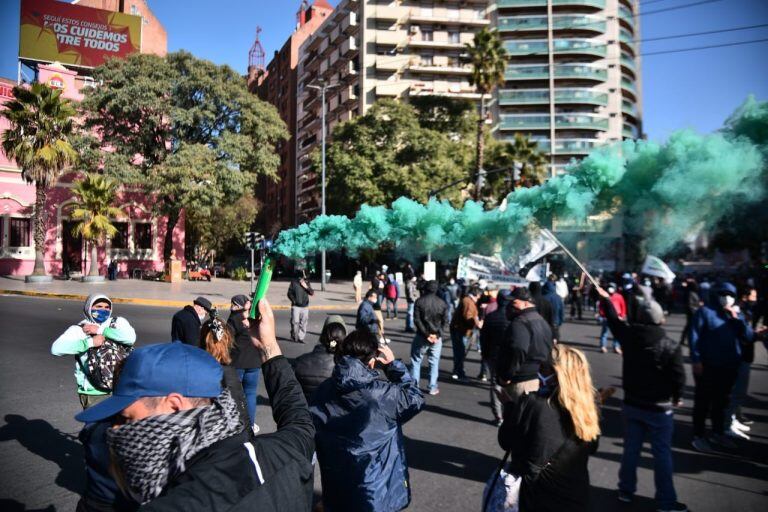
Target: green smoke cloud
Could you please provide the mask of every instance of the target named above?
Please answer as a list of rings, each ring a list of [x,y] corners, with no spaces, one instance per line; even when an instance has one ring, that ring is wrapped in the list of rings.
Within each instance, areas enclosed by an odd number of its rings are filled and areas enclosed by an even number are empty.
[[[643,141],[629,141],[596,149],[581,161],[570,166],[567,174],[555,177],[540,186],[518,189],[506,197],[506,209],[485,210],[480,202],[467,201],[461,209],[455,209],[446,202],[433,199],[426,204],[400,197],[389,207],[363,205],[353,219],[342,216],[320,216],[308,223],[280,233],[274,247],[275,252],[291,258],[300,258],[320,251],[344,248],[351,254],[388,243],[404,254],[422,254],[432,252],[439,257],[453,257],[461,253],[509,253],[524,245],[536,225],[548,226],[554,218],[579,221],[591,214],[607,211],[624,216],[626,230],[643,237],[652,253],[662,255],[688,235],[708,228],[743,204],[764,198],[766,189],[763,151],[768,140],[768,104],[750,98],[727,122],[726,128],[720,133],[701,135],[689,130],[676,131],[665,144]]]

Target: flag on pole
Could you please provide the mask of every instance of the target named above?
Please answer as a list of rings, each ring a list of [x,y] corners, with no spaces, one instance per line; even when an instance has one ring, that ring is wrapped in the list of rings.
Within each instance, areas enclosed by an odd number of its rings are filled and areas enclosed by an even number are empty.
[[[641,273],[648,275],[663,278],[667,283],[671,283],[675,279],[676,275],[660,258],[650,255],[648,255],[645,260]]]
[[[519,269],[523,268],[528,264],[537,260],[548,254],[557,248],[558,244],[544,231],[540,231],[537,235],[531,239],[530,246],[528,252],[523,254],[518,255],[516,261],[514,258],[508,261],[514,262],[514,266]]]

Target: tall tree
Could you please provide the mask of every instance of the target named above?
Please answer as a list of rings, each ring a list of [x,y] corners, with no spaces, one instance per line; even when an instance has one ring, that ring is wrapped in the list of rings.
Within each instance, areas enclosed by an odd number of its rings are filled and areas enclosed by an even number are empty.
[[[372,205],[389,204],[401,195],[426,202],[430,191],[465,177],[472,158],[472,148],[460,140],[453,140],[448,134],[422,127],[415,109],[410,105],[392,100],[381,100],[373,105],[366,114],[336,127],[327,153],[328,171],[328,212],[349,215],[354,213],[363,202]],[[458,200],[460,196],[459,186],[446,192],[445,198]]]
[[[486,96],[492,92],[495,87],[503,83],[507,58],[507,53],[497,31],[484,28],[475,34],[473,42],[466,44],[466,49],[472,68],[470,81],[480,95],[480,117],[477,123],[476,148],[476,186],[475,195],[476,199],[480,198],[482,183],[482,173],[484,161],[485,137],[485,123],[486,119],[485,102]]]
[[[548,161],[545,154],[539,150],[536,142],[529,137],[520,133],[515,133],[514,139],[510,141],[492,141],[489,146],[487,159],[489,166],[493,169],[507,168],[509,172],[501,172],[488,175],[486,192],[482,197],[492,204],[497,204],[516,187],[529,187],[541,184],[545,181]]]
[[[233,203],[220,205],[213,209],[210,215],[200,215],[193,209],[187,218],[187,240],[192,244],[190,255],[196,260],[213,262],[213,259],[228,247],[237,246],[242,246],[243,237],[250,227],[258,212],[259,202],[250,194],[246,194]]]
[[[35,261],[32,276],[47,276],[44,261],[46,214],[45,206],[48,189],[55,184],[65,167],[77,161],[77,154],[70,142],[70,138],[73,134],[75,110],[69,101],[61,97],[62,91],[41,83],[35,83],[29,87],[17,86],[13,88],[14,99],[5,103],[5,109],[1,114],[9,120],[10,128],[4,132],[2,146],[7,157],[16,161],[22,171],[21,176],[27,183],[34,184],[36,193],[33,217],[35,252]]]
[[[173,231],[184,208],[198,216],[211,214],[218,205],[234,202],[253,188],[259,175],[275,176],[280,159],[274,149],[275,143],[288,137],[285,126],[274,108],[248,92],[244,78],[229,67],[197,59],[187,52],[176,52],[164,58],[141,54],[124,59],[113,59],[95,70],[94,77],[102,85],[87,91],[83,104],[87,112],[87,125],[103,133],[103,143],[115,149],[105,156],[105,170],[125,182],[140,184],[155,196],[155,211],[168,217],[163,257],[171,257]]]
[[[81,180],[75,183],[72,190],[76,202],[71,214],[72,220],[78,221],[73,230],[73,235],[82,237],[90,246],[90,265],[89,276],[99,276],[98,257],[98,246],[117,233],[117,229],[111,222],[112,218],[120,217],[123,213],[120,209],[114,206],[117,195],[117,185],[116,181],[100,174],[89,173]]]

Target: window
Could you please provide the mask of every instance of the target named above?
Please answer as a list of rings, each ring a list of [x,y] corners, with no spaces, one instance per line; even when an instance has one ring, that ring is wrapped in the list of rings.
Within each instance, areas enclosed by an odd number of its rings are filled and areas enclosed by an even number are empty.
[[[131,5],[131,14],[133,15],[137,15],[139,14],[138,7],[135,5]]]
[[[459,31],[450,31],[449,34],[449,42],[452,43],[460,43],[460,35]]]
[[[431,28],[427,29],[426,28],[421,31],[421,40],[424,41],[433,41],[433,31]]]
[[[426,55],[421,55],[420,64],[423,66],[433,66],[433,55],[429,54],[424,54]]]
[[[128,222],[112,222],[113,226],[117,229],[117,233],[112,237],[111,244],[112,249],[128,249]]]
[[[10,218],[10,247],[31,247],[30,238],[30,219],[24,218]]]
[[[451,67],[457,68],[461,66],[460,64],[460,60],[458,55],[449,55],[448,58],[448,66]]]
[[[136,223],[134,226],[134,236],[135,248],[138,250],[143,249],[148,250],[152,250],[152,227],[150,223]]]

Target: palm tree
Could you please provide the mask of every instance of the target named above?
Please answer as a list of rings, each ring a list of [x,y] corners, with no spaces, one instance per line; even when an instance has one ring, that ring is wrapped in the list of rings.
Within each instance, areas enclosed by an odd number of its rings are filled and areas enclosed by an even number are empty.
[[[88,174],[85,178],[74,185],[72,191],[77,202],[71,214],[71,219],[79,221],[72,231],[75,236],[81,236],[90,243],[91,260],[89,276],[98,276],[97,248],[99,244],[104,242],[107,237],[113,237],[118,231],[109,219],[120,216],[124,213],[118,208],[112,206],[116,198],[117,186],[116,182],[100,174]]]
[[[507,52],[497,31],[484,28],[475,34],[473,42],[466,45],[466,49],[472,68],[470,79],[470,84],[474,85],[481,97],[480,106],[480,117],[477,124],[476,159],[476,171],[477,175],[475,195],[476,199],[480,199],[480,190],[482,186],[481,172],[483,168],[485,143],[485,97],[492,92],[495,87],[503,83],[506,68]]]
[[[35,205],[33,216],[35,251],[35,261],[32,276],[47,276],[44,264],[44,255],[46,224],[46,195],[49,188],[54,185],[65,167],[76,162],[78,157],[69,140],[74,130],[74,122],[75,110],[69,101],[61,97],[62,91],[50,87],[41,83],[35,83],[29,87],[17,86],[13,88],[14,99],[5,103],[5,110],[0,113],[10,121],[10,128],[3,134],[2,147],[7,157],[14,160],[20,166],[22,178],[28,183],[34,183],[36,192]]]
[[[519,178],[512,183],[512,189],[514,189],[515,181],[522,187],[529,187],[541,184],[545,179],[547,170],[546,166],[548,162],[546,155],[539,150],[536,142],[529,137],[518,132],[519,133],[515,133],[514,139],[509,145],[508,153],[510,161],[520,166],[520,171]]]

